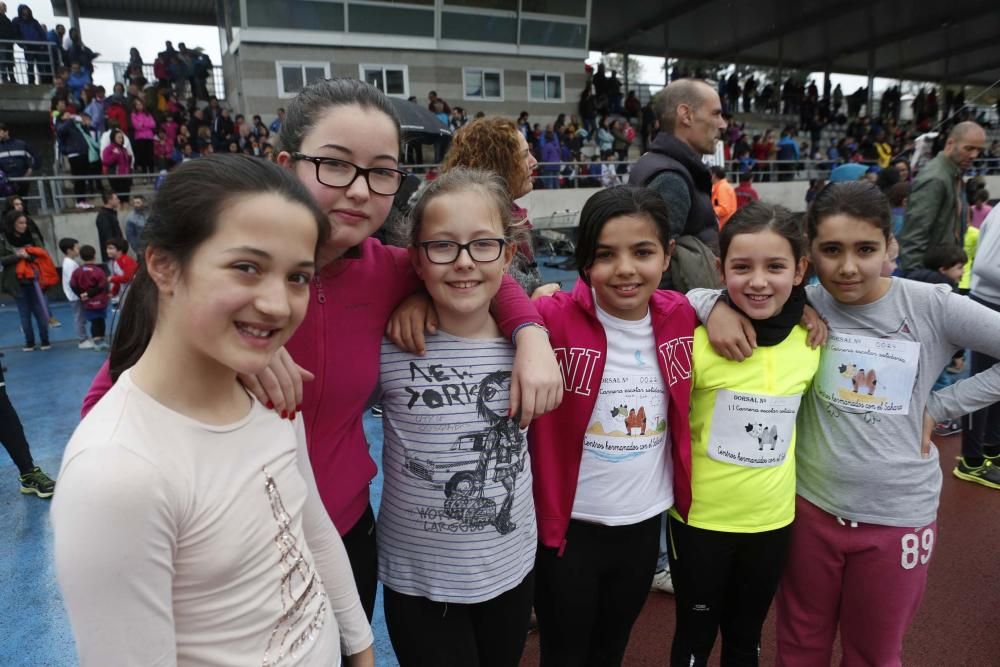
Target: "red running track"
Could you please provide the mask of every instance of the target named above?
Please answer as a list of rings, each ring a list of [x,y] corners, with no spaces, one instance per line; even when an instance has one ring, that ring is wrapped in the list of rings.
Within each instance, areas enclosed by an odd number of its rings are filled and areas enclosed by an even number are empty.
[[[938,538],[923,604],[904,642],[903,664],[907,667],[1000,667],[1000,650],[994,642],[1000,608],[1000,576],[992,566],[1000,559],[1000,491],[959,480],[950,474],[960,447],[958,435],[940,439],[940,457],[944,480],[938,520]],[[624,663],[628,667],[667,666],[674,625],[674,601],[671,595],[651,593],[633,632]],[[773,610],[765,625],[762,641],[761,665],[773,665],[775,654],[774,617]],[[529,637],[521,667],[538,666],[538,636],[533,632]],[[718,665],[718,641],[711,665]],[[835,665],[841,657],[835,654]]]

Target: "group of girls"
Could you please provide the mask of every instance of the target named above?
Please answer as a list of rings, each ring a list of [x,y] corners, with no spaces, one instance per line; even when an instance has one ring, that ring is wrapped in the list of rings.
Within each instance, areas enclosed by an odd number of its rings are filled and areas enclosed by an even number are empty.
[[[672,248],[665,202],[649,190],[614,186],[592,196],[581,213],[576,255],[581,278],[572,292],[529,299],[507,273],[520,241],[509,181],[470,165],[455,166],[429,186],[414,209],[409,249],[387,247],[370,237],[384,222],[400,185],[398,120],[381,92],[355,80],[330,80],[308,86],[287,109],[277,164],[229,155],[183,163],[166,179],[147,222],[145,260],[126,303],[110,360],[85,400],[85,417],[66,450],[53,512],[57,569],[83,665],[192,664],[338,665],[374,663],[370,623],[378,578],[384,583],[386,624],[402,665],[518,665],[533,605],[538,616],[542,665],[619,665],[656,568],[661,513],[670,511],[670,554],[678,602],[672,665],[704,665],[721,629],[723,665],[757,664],[761,626],[778,585],[779,664],[828,664],[838,626],[847,664],[899,664],[903,637],[925,585],[941,479],[929,427],[1000,400],[1000,369],[994,368],[928,396],[931,383],[959,346],[1000,356],[999,314],[932,286],[879,277],[889,237],[889,206],[873,186],[838,183],[819,193],[807,216],[808,233],[782,208],[752,203],[728,221],[721,243],[725,294],[657,291]],[[369,399],[384,408],[383,497],[377,527],[367,488],[376,471],[361,424]],[[806,299],[829,324],[831,343],[813,350],[801,325]],[[802,290],[807,254],[821,284]]]

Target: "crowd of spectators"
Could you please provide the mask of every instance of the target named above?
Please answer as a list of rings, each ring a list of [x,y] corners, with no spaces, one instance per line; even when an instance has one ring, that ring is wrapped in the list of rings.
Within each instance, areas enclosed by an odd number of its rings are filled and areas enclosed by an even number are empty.
[[[143,59],[136,48],[131,48],[131,57],[122,82],[116,82],[109,96],[103,86],[92,84],[90,72],[80,62],[73,60],[57,69],[51,101],[51,124],[58,149],[58,162],[65,160],[71,175],[89,177],[75,181],[78,206],[85,208],[92,206],[89,199],[103,189],[101,179],[107,177],[109,187],[121,196],[131,189],[131,174],[158,174],[178,163],[213,152],[243,153],[266,158],[273,154],[272,136],[280,127],[282,112],[268,125],[258,114],[248,121],[242,114],[234,114],[209,92],[207,83],[212,69],[211,61],[200,48],[189,49],[181,42],[176,49],[168,40],[153,62],[154,80],[146,79]]]

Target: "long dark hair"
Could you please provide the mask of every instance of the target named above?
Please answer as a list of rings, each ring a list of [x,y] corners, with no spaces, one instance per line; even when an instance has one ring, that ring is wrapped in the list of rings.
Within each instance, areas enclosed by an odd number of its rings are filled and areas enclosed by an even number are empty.
[[[239,154],[216,154],[183,163],[170,172],[153,202],[142,236],[145,246],[169,254],[183,271],[196,249],[214,234],[220,213],[233,202],[249,196],[271,193],[280,195],[290,202],[304,205],[314,216],[318,232],[317,250],[330,236],[330,223],[303,185],[291,172],[268,161]],[[129,287],[111,349],[109,366],[112,381],[116,381],[122,372],[135,364],[146,350],[155,329],[158,309],[158,288],[142,264]]]
[[[603,226],[613,218],[621,216],[647,216],[654,225],[665,253],[668,252],[671,238],[666,204],[660,195],[649,188],[621,185],[601,190],[589,198],[583,207],[577,233],[575,258],[580,276],[589,285],[589,278],[586,273],[595,261],[598,242]]]

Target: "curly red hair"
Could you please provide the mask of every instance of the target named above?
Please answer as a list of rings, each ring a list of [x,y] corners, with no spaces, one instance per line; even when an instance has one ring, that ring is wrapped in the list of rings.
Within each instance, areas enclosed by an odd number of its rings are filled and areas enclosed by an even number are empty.
[[[464,167],[489,170],[498,175],[505,184],[508,193],[512,198],[522,193],[516,191],[528,176],[521,154],[518,138],[519,130],[511,120],[499,117],[485,117],[474,120],[457,130],[453,136],[451,145],[441,166],[442,173],[458,167]]]

